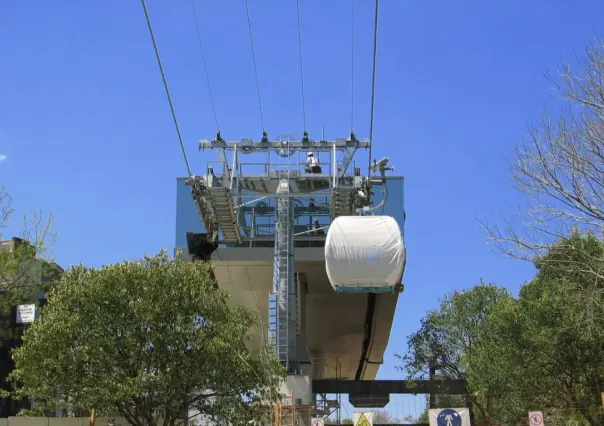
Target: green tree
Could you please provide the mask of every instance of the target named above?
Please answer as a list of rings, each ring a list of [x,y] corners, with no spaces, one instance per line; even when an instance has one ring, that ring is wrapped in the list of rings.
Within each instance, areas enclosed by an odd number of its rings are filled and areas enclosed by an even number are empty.
[[[14,309],[18,304],[32,302],[37,294],[47,289],[46,284],[52,283],[52,271],[56,269],[52,267],[52,249],[55,239],[55,235],[52,231],[53,215],[45,216],[42,211],[36,211],[31,215],[24,215],[24,225],[18,238],[13,239],[9,244],[10,237],[6,236],[3,231],[7,228],[15,212],[11,205],[12,198],[4,186],[0,186],[0,240],[8,241],[0,249],[0,356],[7,348],[9,342],[13,337],[11,323],[14,319]]]
[[[0,246],[0,383],[0,412],[6,412],[9,406],[11,389],[4,379],[12,367],[11,351],[13,346],[17,344],[21,330],[16,323],[16,307],[21,304],[28,304],[37,303],[37,299],[45,292],[61,270],[56,264],[52,263],[52,255],[51,250],[54,243],[55,235],[52,231],[53,214],[47,216],[41,211],[36,211],[31,215],[23,216],[24,224],[20,234],[20,238],[14,238],[4,235],[13,217],[15,212],[11,205],[11,197],[4,186],[0,186],[0,238],[3,242]]]
[[[477,419],[481,419],[489,423],[488,401],[475,394],[472,384],[473,374],[473,359],[481,350],[485,336],[489,312],[502,300],[512,299],[512,295],[506,290],[493,285],[487,285],[482,283],[467,291],[457,291],[442,300],[439,309],[430,311],[422,320],[420,329],[409,337],[408,342],[409,352],[405,355],[396,355],[402,362],[398,369],[406,372],[410,378],[427,377],[429,364],[434,361],[437,372],[437,378],[448,379],[467,380],[466,394],[470,396]],[[438,406],[466,406],[465,396],[447,395],[438,395],[437,402]]]
[[[508,408],[497,421],[510,422],[524,420],[528,408],[551,409],[549,415],[569,420],[576,412],[592,425],[604,425],[604,416],[600,394],[604,384],[604,282],[593,271],[604,271],[604,243],[592,234],[582,235],[575,231],[568,239],[559,241],[542,260],[536,263],[538,272],[534,279],[522,288],[518,301],[505,300],[492,310],[488,321],[489,333],[480,355],[474,358],[474,370],[480,379],[473,383],[481,392],[501,395],[499,402]],[[590,268],[584,267],[589,262]]]
[[[258,319],[245,309],[228,306],[228,294],[217,287],[211,277],[211,268],[208,264],[171,259],[164,253],[135,262],[125,262],[96,270],[80,266],[70,268],[53,291],[39,321],[26,331],[23,345],[15,354],[16,368],[12,376],[19,389],[19,394],[43,402],[48,408],[63,407],[76,411],[95,409],[97,413],[117,412],[133,425],[156,425],[161,418],[164,425],[173,425],[177,418],[182,418],[184,407],[238,424],[257,419],[270,413],[264,410],[279,398],[278,388],[283,369],[272,350],[252,354],[246,347],[248,330]]]

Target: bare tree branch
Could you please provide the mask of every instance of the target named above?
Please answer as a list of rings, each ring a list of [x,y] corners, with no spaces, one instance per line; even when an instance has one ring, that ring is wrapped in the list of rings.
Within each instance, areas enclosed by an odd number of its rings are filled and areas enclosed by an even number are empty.
[[[558,241],[569,236],[574,228],[583,232],[590,231],[599,236],[604,236],[604,40],[597,38],[585,50],[584,59],[580,60],[577,72],[566,65],[556,78],[550,77],[557,95],[568,103],[568,107],[557,117],[546,110],[538,123],[529,126],[527,134],[517,148],[515,159],[509,163],[514,186],[525,196],[528,206],[499,224],[480,222],[494,248],[499,252],[511,257],[532,261],[539,259]],[[584,269],[602,279],[602,271],[591,262],[585,261]]]
[[[0,249],[0,348],[4,345],[7,338],[11,337],[10,320],[11,309],[20,303],[33,302],[37,293],[46,290],[44,286],[51,281],[49,275],[55,272],[56,268],[47,266],[53,261],[52,249],[56,239],[56,233],[52,230],[53,220],[53,214],[44,215],[43,211],[35,211],[30,215],[23,215],[23,226],[20,236],[21,240],[4,235],[2,231],[6,229],[8,224],[14,213],[11,203],[12,199],[4,186],[0,186],[0,240],[13,240]]]

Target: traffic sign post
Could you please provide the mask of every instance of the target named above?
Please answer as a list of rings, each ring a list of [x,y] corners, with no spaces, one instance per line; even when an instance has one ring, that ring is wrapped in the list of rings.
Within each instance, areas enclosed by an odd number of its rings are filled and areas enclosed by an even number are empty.
[[[544,426],[544,420],[543,413],[539,411],[533,411],[529,412],[529,425],[532,426]]]
[[[320,418],[312,418],[311,421],[311,426],[324,426],[324,419]]]

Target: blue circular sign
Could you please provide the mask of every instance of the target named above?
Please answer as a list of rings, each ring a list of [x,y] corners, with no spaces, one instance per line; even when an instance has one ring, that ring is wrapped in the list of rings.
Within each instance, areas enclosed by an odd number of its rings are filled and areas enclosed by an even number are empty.
[[[459,413],[452,409],[443,409],[437,417],[437,426],[462,426],[462,421],[461,417]]]

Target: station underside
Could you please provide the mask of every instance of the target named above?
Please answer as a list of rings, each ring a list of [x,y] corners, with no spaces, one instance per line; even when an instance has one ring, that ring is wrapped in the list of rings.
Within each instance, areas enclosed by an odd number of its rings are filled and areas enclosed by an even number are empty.
[[[388,342],[397,301],[399,294],[354,294],[336,293],[329,283],[325,268],[324,248],[295,248],[295,270],[306,283],[306,314],[305,333],[313,367],[312,377],[325,379],[370,380],[375,379]],[[268,296],[272,289],[274,248],[219,248],[214,251],[211,258],[218,285],[230,293],[233,305],[240,305],[260,314],[262,324],[251,331],[250,347],[256,351],[268,340]]]

